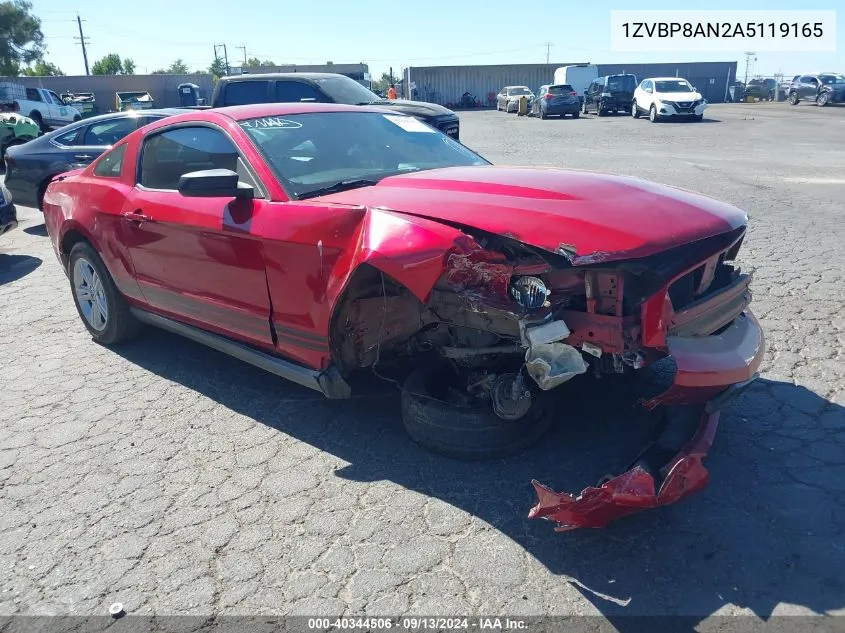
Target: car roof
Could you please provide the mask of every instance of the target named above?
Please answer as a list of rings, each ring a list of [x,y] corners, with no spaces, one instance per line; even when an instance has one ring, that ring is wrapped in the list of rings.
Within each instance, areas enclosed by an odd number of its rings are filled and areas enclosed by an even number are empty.
[[[131,116],[147,116],[151,115],[174,116],[180,114],[193,112],[193,110],[184,108],[161,108],[157,109],[133,110],[126,111],[113,112],[81,119],[81,120],[51,131],[35,139],[54,138],[62,135],[68,132],[72,126],[76,129],[81,126],[122,117]]]
[[[686,81],[689,83],[687,79],[686,78],[678,77],[670,77],[666,76],[668,77],[650,77],[646,78],[647,80],[654,81],[659,81],[680,80]]]
[[[221,77],[217,82],[230,82],[245,81],[254,79],[265,80],[292,79],[313,80],[342,77],[349,78],[344,75],[337,73],[299,72],[293,73],[258,73],[254,74],[250,73],[241,75]]]
[[[178,123],[192,121],[212,121],[221,115],[237,121],[263,117],[315,113],[323,113],[344,112],[389,114],[399,116],[408,116],[393,109],[373,106],[362,106],[343,104],[307,102],[293,102],[291,103],[271,103],[240,105],[201,110],[183,110],[181,114],[172,119],[168,119],[168,123]]]

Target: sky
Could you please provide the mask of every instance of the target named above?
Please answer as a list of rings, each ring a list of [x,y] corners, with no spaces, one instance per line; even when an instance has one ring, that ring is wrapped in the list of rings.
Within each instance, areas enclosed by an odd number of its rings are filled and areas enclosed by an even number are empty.
[[[179,57],[193,70],[205,70],[214,59],[214,44],[226,44],[230,65],[240,64],[247,55],[280,64],[367,63],[374,80],[391,67],[396,76],[405,66],[428,66],[535,63],[549,63],[632,63],[709,61],[739,61],[739,76],[744,75],[746,59],[741,51],[716,50],[706,53],[617,53],[610,50],[610,10],[631,8],[630,2],[515,2],[511,0],[424,0],[402,4],[393,0],[322,0],[318,2],[266,0],[242,0],[238,3],[191,0],[145,0],[141,3],[104,0],[33,0],[33,12],[41,19],[47,50],[45,57],[69,75],[85,74],[75,14],[81,15],[90,63],[112,52],[134,60],[139,74],[167,67]],[[818,0],[811,9],[838,9],[836,53],[760,53],[750,67],[751,74],[771,75],[833,70],[845,73],[844,5],[841,0]],[[731,2],[684,2],[684,9],[739,9],[750,10],[801,9],[800,2],[738,0]],[[667,9],[666,3],[640,0],[635,9]]]

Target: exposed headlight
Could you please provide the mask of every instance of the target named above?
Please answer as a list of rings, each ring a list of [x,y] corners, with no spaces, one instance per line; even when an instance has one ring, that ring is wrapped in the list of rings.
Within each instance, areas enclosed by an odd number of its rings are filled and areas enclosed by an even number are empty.
[[[529,309],[534,309],[542,307],[545,303],[547,298],[550,294],[549,290],[540,278],[528,276],[522,276],[512,280],[510,288],[510,294],[515,301],[524,308]]]
[[[11,203],[12,199],[11,193],[9,191],[4,185],[0,185],[0,205]]]

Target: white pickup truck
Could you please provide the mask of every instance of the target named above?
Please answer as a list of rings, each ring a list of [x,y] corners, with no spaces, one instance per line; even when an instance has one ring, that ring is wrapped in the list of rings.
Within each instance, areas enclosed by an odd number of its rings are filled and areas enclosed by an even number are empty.
[[[0,89],[0,99],[9,109],[33,120],[45,132],[50,129],[60,127],[81,119],[81,113],[76,109],[63,103],[59,96],[53,91],[41,88],[32,88],[9,82],[2,82]]]

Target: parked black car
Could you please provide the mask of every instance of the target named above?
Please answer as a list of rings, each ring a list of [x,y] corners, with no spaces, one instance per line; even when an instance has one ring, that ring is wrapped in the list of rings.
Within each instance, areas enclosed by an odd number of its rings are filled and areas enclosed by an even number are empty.
[[[0,236],[13,229],[17,226],[17,218],[16,209],[12,201],[12,197],[10,193],[4,185],[0,183]]]
[[[558,116],[563,117],[568,114],[575,118],[579,118],[580,112],[580,99],[578,94],[571,85],[563,84],[561,85],[545,85],[541,86],[538,93],[531,106],[533,114],[543,119],[549,116]]]
[[[818,73],[802,75],[794,79],[789,89],[788,99],[793,106],[803,100],[814,102],[821,107],[833,103],[845,103],[845,76],[837,73]]]
[[[215,86],[211,102],[211,107],[218,107],[264,103],[312,102],[357,105],[375,105],[395,110],[415,117],[434,127],[455,139],[459,139],[459,119],[456,113],[438,104],[405,100],[390,101],[382,98],[356,81],[343,75],[328,73],[270,73],[229,76],[220,78]]]
[[[46,134],[26,143],[8,148],[4,156],[6,167],[5,183],[17,205],[40,208],[44,192],[51,179],[59,173],[86,166],[112,145],[136,129],[164,117],[191,111],[186,109],[162,109],[154,110],[115,112],[85,119]]]
[[[773,101],[775,97],[775,90],[777,85],[775,79],[751,79],[745,87],[744,96],[756,98],[762,101]]]
[[[636,76],[631,74],[616,74],[597,78],[590,84],[585,92],[583,106],[583,111],[586,115],[591,109],[595,109],[598,116],[603,116],[609,113],[628,113],[631,108],[634,92],[638,84]]]

